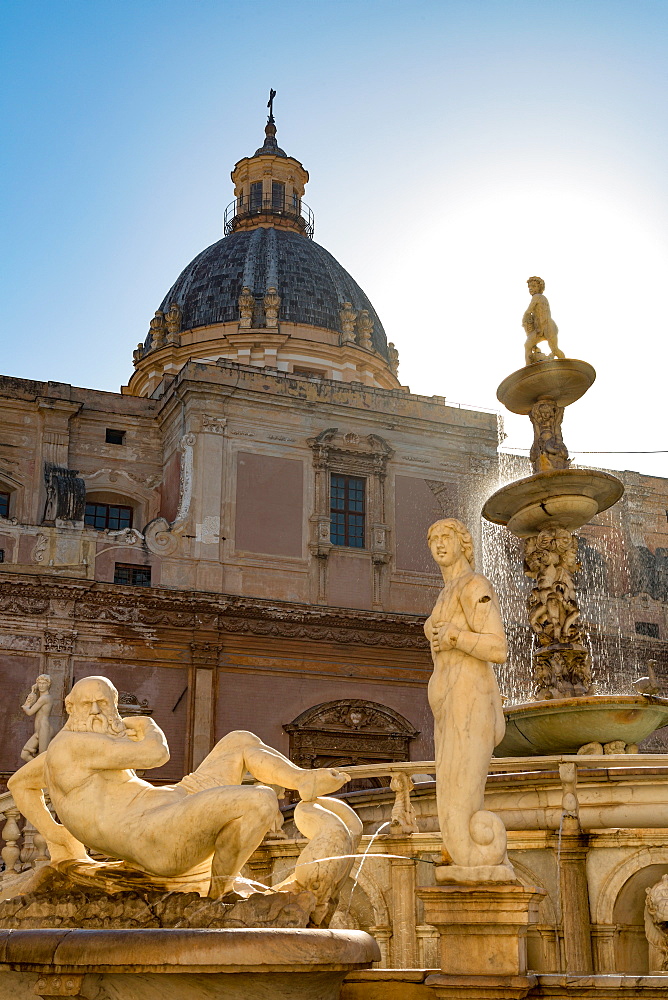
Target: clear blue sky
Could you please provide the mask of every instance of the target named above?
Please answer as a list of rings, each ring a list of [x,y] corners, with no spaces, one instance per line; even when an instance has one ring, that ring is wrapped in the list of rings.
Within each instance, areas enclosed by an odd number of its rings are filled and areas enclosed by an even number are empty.
[[[664,412],[667,325],[664,288],[668,271],[668,80],[668,2],[482,0],[293,2],[184,0],[5,0],[0,10],[2,46],[2,316],[4,374],[117,390],[131,372],[131,354],[164,294],[190,258],[221,237],[222,211],[232,195],[228,171],[261,143],[268,86],[279,91],[275,107],[280,144],[311,171],[306,199],[316,214],[316,238],[353,274],[370,296],[401,354],[401,379],[414,390],[493,407],[496,384],[523,363],[521,319],[529,274],[543,274],[566,354],[592,361],[600,375],[595,386],[567,415],[563,429],[570,449],[668,448]],[[668,474],[668,457],[606,456],[598,464]],[[511,443],[529,446],[530,426],[510,422]]]

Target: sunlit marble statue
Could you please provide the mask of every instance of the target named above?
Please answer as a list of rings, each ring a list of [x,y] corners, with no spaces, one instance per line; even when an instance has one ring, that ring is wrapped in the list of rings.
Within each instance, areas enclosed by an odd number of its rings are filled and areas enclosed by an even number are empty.
[[[564,359],[565,355],[558,347],[558,327],[552,318],[548,300],[544,294],[545,284],[543,279],[533,275],[526,281],[532,297],[530,303],[523,316],[522,324],[526,333],[525,350],[525,362],[527,366],[537,362],[556,359]],[[541,352],[537,345],[543,341],[547,342],[551,353],[547,356]]]
[[[22,749],[20,756],[25,761],[29,761],[46,750],[51,739],[52,735],[50,716],[53,703],[53,698],[50,692],[51,678],[48,674],[40,674],[36,679],[22,706],[23,712],[34,720],[34,732]]]
[[[515,876],[506,854],[507,835],[501,818],[484,809],[484,793],[489,764],[494,748],[506,732],[501,697],[491,662],[504,663],[508,652],[497,597],[487,578],[474,572],[472,536],[460,521],[450,517],[432,524],[427,535],[432,556],[441,570],[444,585],[424,629],[431,648],[434,667],[427,691],[434,718],[437,811],[443,843],[443,865],[435,869],[438,882],[514,881]]]
[[[330,900],[322,881],[339,884],[351,868],[352,860],[328,862],[328,867],[305,864],[316,859],[354,853],[362,825],[349,806],[322,796],[341,788],[349,776],[334,769],[301,769],[249,732],[233,732],[221,739],[201,765],[175,785],[156,787],[138,777],[134,771],[165,765],[170,755],[164,733],[149,716],[119,717],[118,692],[105,677],[87,677],[75,684],[65,701],[69,721],[50,743],[46,751],[19,769],[7,783],[18,808],[46,839],[52,865],[63,870],[74,862],[95,875],[95,866],[84,845],[154,877],[157,888],[192,890],[218,898],[239,887],[238,873],[274,823],[279,800],[270,784],[298,790],[303,801],[295,809],[295,822],[310,841],[299,860],[296,872],[281,888],[314,890],[325,912]],[[60,823],[54,820],[45,805],[42,789],[47,789]],[[264,784],[241,786],[247,772]]]

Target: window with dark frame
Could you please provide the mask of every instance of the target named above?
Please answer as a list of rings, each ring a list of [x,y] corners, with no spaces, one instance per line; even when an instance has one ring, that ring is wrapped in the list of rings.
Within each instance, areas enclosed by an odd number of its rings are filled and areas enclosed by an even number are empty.
[[[125,431],[123,430],[107,428],[105,437],[106,443],[118,445],[124,445]]]
[[[658,623],[639,621],[635,621],[635,630],[637,634],[639,634],[655,638],[660,638],[660,629]]]
[[[276,211],[284,211],[285,195],[285,183],[278,181],[272,181],[272,208]]]
[[[86,502],[84,521],[86,525],[99,529],[119,530],[132,527],[132,518],[133,512],[131,507],[123,505],[93,502]]]
[[[151,568],[147,567],[128,564],[123,564],[115,563],[114,584],[151,587]]]
[[[4,491],[0,491],[0,516],[5,518],[9,517],[10,493]]]
[[[252,182],[250,186],[250,210],[255,211],[260,210],[262,206],[263,191],[262,190],[262,181],[257,182]]]
[[[365,518],[365,479],[363,478],[331,473],[330,482],[330,514],[331,518],[330,539],[332,544],[347,547],[364,548],[365,540],[364,522]]]

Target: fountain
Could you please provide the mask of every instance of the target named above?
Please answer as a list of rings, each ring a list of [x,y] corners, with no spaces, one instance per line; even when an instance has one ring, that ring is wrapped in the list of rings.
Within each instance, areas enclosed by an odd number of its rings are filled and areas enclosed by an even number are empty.
[[[535,582],[527,601],[529,624],[534,636],[532,667],[536,700],[506,708],[506,734],[494,753],[498,756],[530,756],[549,753],[615,753],[636,752],[638,743],[668,721],[668,701],[654,696],[597,695],[592,680],[591,657],[572,576],[579,568],[577,530],[621,499],[624,485],[614,476],[601,470],[573,468],[560,431],[565,407],[579,400],[592,385],[597,374],[588,362],[567,358],[558,347],[556,324],[552,318],[543,280],[535,276],[527,280],[532,299],[522,321],[526,332],[525,366],[507,377],[498,388],[497,397],[510,412],[530,416],[535,435],[530,454],[534,474],[498,489],[484,504],[483,515],[490,522],[504,526],[524,543],[524,572]],[[537,344],[547,341],[551,354],[543,354]]]
[[[366,932],[328,929],[341,887],[351,869],[363,825],[350,807],[329,795],[350,779],[333,768],[303,770],[248,732],[233,732],[222,738],[197,769],[175,785],[155,787],[136,775],[136,770],[161,766],[170,756],[164,733],[149,716],[120,717],[117,691],[105,677],[87,677],[77,682],[65,700],[68,722],[46,747],[13,775],[8,785],[18,808],[47,843],[50,862],[15,879],[12,897],[0,902],[0,998],[69,996],[87,1000],[112,994],[115,998],[212,996],[234,1000],[319,997],[336,1000],[342,979],[350,969],[366,968],[380,956],[376,943]],[[272,888],[241,878],[241,870],[275,822],[279,802],[271,785],[292,788],[300,795],[294,820],[307,842],[291,875]],[[42,791],[46,788],[60,821],[54,820]],[[242,784],[248,772],[258,784]]]

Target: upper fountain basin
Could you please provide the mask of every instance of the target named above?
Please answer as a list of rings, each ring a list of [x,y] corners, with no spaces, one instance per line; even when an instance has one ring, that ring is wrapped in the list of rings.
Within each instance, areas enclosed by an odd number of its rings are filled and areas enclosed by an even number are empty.
[[[526,415],[541,397],[552,399],[559,406],[566,406],[576,401],[590,388],[596,377],[595,369],[586,362],[573,359],[557,359],[531,364],[509,375],[497,388],[497,398],[510,412]]]
[[[519,537],[529,537],[548,527],[561,527],[571,531],[578,529],[598,513],[605,510],[619,500],[624,491],[623,484],[615,477],[607,473],[591,469],[563,469],[538,473],[510,484],[497,491],[484,504],[482,512],[485,518],[493,523],[502,524]]]

